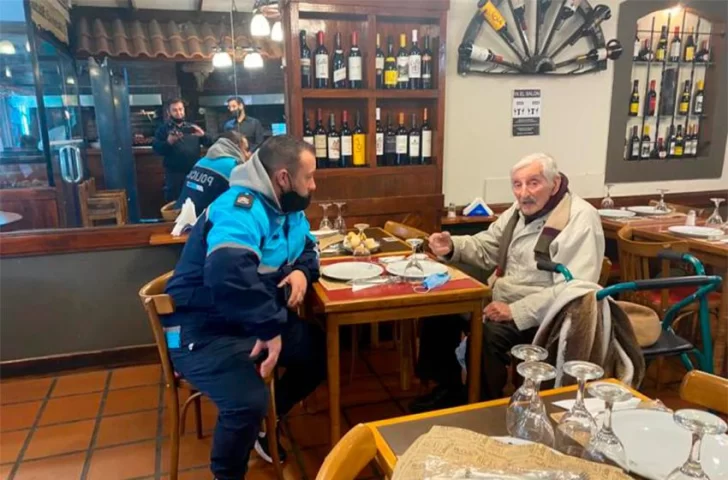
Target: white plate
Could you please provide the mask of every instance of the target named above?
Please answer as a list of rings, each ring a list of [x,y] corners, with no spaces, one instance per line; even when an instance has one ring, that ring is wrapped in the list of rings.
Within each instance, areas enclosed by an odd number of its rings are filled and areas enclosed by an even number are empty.
[[[608,209],[599,209],[598,212],[600,216],[610,218],[630,218],[636,215],[634,212],[626,210]]]
[[[721,229],[707,227],[697,226],[678,225],[668,227],[668,231],[675,234],[685,236],[699,238],[722,237],[724,233]]]
[[[505,444],[516,446],[528,445],[532,445],[534,442],[514,437],[508,436],[496,436],[491,438],[502,443],[507,443]]]
[[[625,447],[631,470],[646,478],[654,480],[664,480],[672,470],[683,464],[688,458],[691,445],[691,433],[674,422],[671,413],[662,411],[639,409],[614,412],[612,420],[614,431]],[[728,478],[728,435],[720,436],[704,436],[701,452],[701,464],[706,474],[713,479]]]
[[[645,216],[653,216],[666,215],[672,212],[659,210],[654,206],[633,206],[627,208],[627,210],[633,212],[638,215]]]
[[[310,232],[313,236],[319,239],[335,235],[335,234],[340,233],[336,230],[330,229],[327,229],[323,230],[315,230]]]
[[[423,279],[430,275],[447,272],[448,270],[446,266],[442,264],[428,260],[419,262],[423,269],[423,271],[411,267],[404,271],[410,261],[406,260],[404,261],[396,262],[386,265],[387,272],[393,275],[415,279]]]
[[[327,265],[321,268],[321,273],[325,276],[334,280],[347,281],[358,279],[367,279],[376,277],[381,275],[384,271],[382,267],[373,263],[363,262],[357,262],[343,262]]]

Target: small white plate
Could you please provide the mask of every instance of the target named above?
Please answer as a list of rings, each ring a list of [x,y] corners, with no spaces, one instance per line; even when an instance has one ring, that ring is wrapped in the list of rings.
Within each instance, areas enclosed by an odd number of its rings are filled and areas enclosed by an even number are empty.
[[[364,262],[341,262],[328,265],[321,268],[321,273],[325,276],[334,280],[347,281],[359,279],[367,279],[379,276],[385,271],[381,266],[372,263]]]
[[[670,211],[665,211],[659,210],[654,206],[634,206],[626,208],[627,210],[633,212],[638,215],[643,216],[656,216],[665,215],[671,213]]]
[[[630,218],[636,215],[634,212],[626,210],[610,209],[599,209],[598,212],[600,216],[608,218]]]
[[[700,238],[722,237],[724,234],[722,230],[714,228],[699,226],[676,225],[668,227],[668,231],[677,235]]]
[[[335,234],[340,233],[336,230],[330,229],[326,229],[322,230],[315,230],[310,232],[313,236],[319,239],[335,235]]]
[[[427,260],[419,262],[422,267],[423,271],[410,267],[405,272],[405,269],[409,263],[409,259],[404,261],[396,262],[386,265],[387,272],[393,275],[413,279],[423,279],[434,274],[444,273],[448,271],[447,267],[445,265],[435,262]]]

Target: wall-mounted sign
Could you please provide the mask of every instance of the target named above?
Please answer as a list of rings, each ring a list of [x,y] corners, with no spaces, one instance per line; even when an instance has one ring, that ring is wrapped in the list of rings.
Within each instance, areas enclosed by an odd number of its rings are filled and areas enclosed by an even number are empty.
[[[535,136],[540,135],[541,97],[541,93],[540,89],[519,89],[514,90],[512,104],[512,136]]]

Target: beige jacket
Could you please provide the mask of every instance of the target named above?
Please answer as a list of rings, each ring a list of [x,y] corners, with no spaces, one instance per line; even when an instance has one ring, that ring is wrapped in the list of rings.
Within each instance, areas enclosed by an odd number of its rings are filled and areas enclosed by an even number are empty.
[[[519,221],[512,237],[504,276],[491,281],[493,288],[493,300],[509,304],[517,327],[522,330],[540,325],[549,307],[563,287],[564,279],[562,275],[537,270],[534,252],[536,242],[548,216],[547,215],[526,225],[522,217]],[[576,279],[593,282],[598,282],[604,255],[605,241],[600,218],[595,208],[582,199],[572,194],[572,205],[568,224],[550,245],[551,261],[565,265]],[[454,247],[451,262],[461,262],[488,270],[497,266],[499,245],[509,218],[516,213],[517,203],[513,204],[485,231],[473,236],[456,236],[452,238]]]

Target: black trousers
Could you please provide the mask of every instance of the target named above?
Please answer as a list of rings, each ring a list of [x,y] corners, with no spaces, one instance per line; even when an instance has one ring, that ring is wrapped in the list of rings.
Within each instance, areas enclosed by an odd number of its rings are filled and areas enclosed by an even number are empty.
[[[420,353],[416,369],[417,376],[422,380],[432,380],[445,387],[461,386],[461,369],[454,352],[461,340],[463,332],[467,333],[470,319],[460,316],[443,316],[423,319],[420,334]],[[511,361],[508,353],[513,346],[523,343],[530,343],[534,338],[537,328],[520,331],[513,322],[499,323],[486,320],[483,326],[481,365],[481,400],[488,400],[502,398],[507,379],[507,369]],[[468,356],[471,339],[468,338]]]

